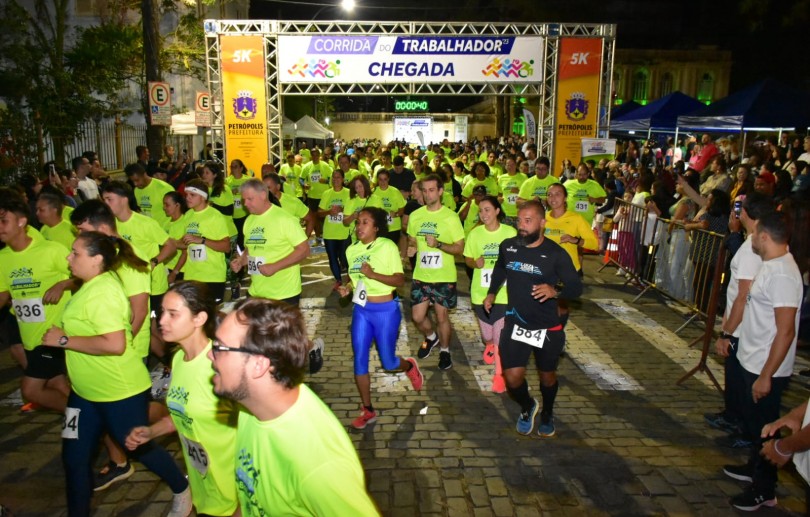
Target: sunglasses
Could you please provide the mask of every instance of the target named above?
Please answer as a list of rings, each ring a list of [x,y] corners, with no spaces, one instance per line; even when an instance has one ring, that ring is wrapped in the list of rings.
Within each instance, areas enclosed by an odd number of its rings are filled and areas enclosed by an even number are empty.
[[[218,340],[214,340],[212,344],[212,352],[214,356],[221,352],[236,352],[259,356],[264,355],[263,353],[243,348],[238,348],[227,346],[223,344]]]

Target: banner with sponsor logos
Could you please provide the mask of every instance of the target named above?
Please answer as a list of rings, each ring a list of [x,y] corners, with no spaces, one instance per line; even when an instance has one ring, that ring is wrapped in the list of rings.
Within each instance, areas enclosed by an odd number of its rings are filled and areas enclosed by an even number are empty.
[[[362,36],[340,35],[308,36],[278,36],[279,82],[284,83],[407,83],[417,82],[464,83],[538,82],[543,80],[544,55],[544,38],[524,36]]]
[[[561,38],[560,42],[557,99],[557,107],[553,158],[556,163],[552,168],[555,174],[559,174],[560,170],[559,164],[565,159],[569,159],[575,166],[582,160],[581,147],[581,138],[595,138],[597,133],[602,55],[602,39],[592,38]]]
[[[249,171],[259,177],[262,164],[268,160],[268,147],[265,78],[264,36],[231,36],[221,35],[220,40],[220,53],[221,59],[224,130],[226,158],[229,162],[234,159],[241,159]]]
[[[603,158],[610,160],[614,159],[616,155],[616,145],[617,141],[614,139],[592,138],[581,138],[581,155],[583,161],[592,159],[598,163]]]

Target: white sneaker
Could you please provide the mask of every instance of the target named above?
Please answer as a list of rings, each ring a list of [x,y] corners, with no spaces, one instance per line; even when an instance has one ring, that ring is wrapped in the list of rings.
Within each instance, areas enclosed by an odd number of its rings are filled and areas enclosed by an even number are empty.
[[[167,517],[188,517],[191,513],[193,505],[191,491],[189,485],[182,493],[173,495],[171,511],[167,515]]]

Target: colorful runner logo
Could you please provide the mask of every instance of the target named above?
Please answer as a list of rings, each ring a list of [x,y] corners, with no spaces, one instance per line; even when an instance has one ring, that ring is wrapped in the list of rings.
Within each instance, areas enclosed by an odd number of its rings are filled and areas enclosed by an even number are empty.
[[[329,79],[337,77],[340,73],[339,66],[341,60],[330,61],[314,58],[308,60],[304,58],[300,58],[296,64],[287,70],[290,75],[297,75],[301,77],[320,78],[327,78]]]
[[[510,58],[502,59],[498,57],[494,57],[490,61],[486,68],[482,70],[482,74],[486,77],[491,76],[496,77],[507,77],[524,78],[531,77],[534,73],[533,66],[534,60],[526,61]]]

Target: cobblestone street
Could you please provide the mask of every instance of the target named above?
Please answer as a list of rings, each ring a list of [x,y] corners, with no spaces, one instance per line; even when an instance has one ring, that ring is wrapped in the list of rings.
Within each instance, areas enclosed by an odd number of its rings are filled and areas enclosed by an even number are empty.
[[[702,413],[722,409],[722,396],[702,372],[676,386],[676,381],[699,362],[700,349],[688,346],[702,331],[694,324],[677,335],[673,332],[686,320],[652,291],[633,304],[637,290],[622,286],[612,268],[598,274],[598,259],[586,257],[585,293],[579,303],[573,303],[565,356],[559,367],[560,388],[556,407],[557,437],[522,437],[514,431],[519,408],[505,395],[491,393],[492,366],[484,365],[476,320],[469,306],[468,283],[462,268],[459,273],[460,307],[453,312],[453,369],[439,371],[437,353],[419,362],[427,382],[421,393],[414,393],[404,375],[384,375],[375,352],[371,354],[373,403],[382,413],[377,422],[362,431],[348,430],[365,469],[368,488],[383,515],[503,516],[568,515],[734,515],[726,500],[744,487],[722,473],[722,464],[744,462],[744,452],[718,448],[713,439],[724,435],[706,426]],[[19,373],[6,352],[0,358],[0,502],[21,517],[66,515],[61,453],[60,416],[44,412],[19,413]],[[315,254],[303,269],[305,283],[302,307],[311,335],[323,337],[326,343],[324,370],[306,380],[347,427],[358,411],[359,400],[353,380],[349,326],[352,307],[340,307],[337,296],[328,292],[332,284],[323,256]],[[157,516],[166,514],[171,500],[170,490],[139,464],[135,476],[94,496],[95,515]],[[780,472],[779,506],[762,514],[804,513],[804,483],[792,468]],[[423,338],[410,322],[407,295],[398,349],[403,356],[412,356]],[[793,408],[809,395],[803,379],[796,374],[784,398],[784,409]],[[170,437],[162,441],[182,463],[176,439]],[[710,357],[709,366],[722,384],[722,365]],[[533,371],[528,380],[537,394],[538,379]],[[808,367],[808,361],[800,356],[795,371]]]

